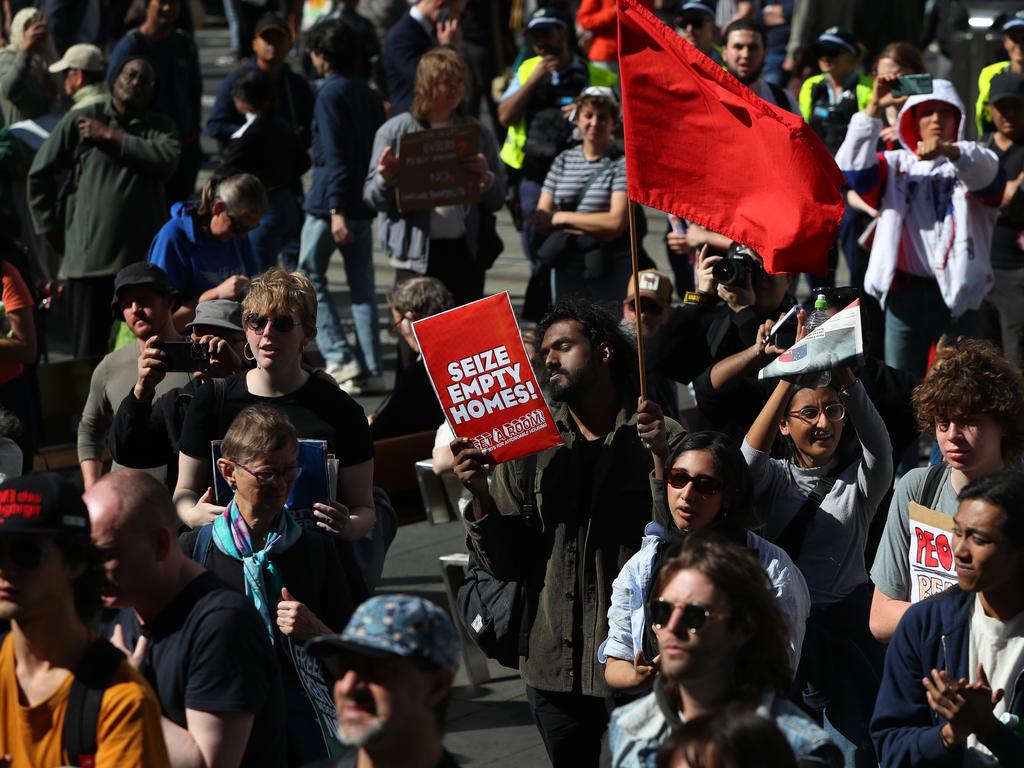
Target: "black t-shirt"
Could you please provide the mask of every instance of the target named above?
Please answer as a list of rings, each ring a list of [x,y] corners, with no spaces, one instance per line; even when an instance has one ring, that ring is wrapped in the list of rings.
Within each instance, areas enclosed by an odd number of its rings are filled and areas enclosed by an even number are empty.
[[[334,453],[342,467],[357,465],[373,458],[373,446],[363,408],[335,385],[314,373],[299,390],[280,397],[261,397],[248,392],[244,371],[225,379],[224,406],[222,413],[218,414],[214,387],[200,387],[189,407],[182,432],[180,448],[183,453],[198,459],[210,460],[210,441],[222,438],[233,420],[245,407],[257,404],[266,404],[283,411],[294,425],[299,438],[326,440],[329,453]]]
[[[1024,269],[1024,253],[1018,244],[1018,235],[1024,228],[1024,194],[1018,192],[1014,197],[1007,211],[1000,214],[993,231],[991,250],[991,264],[994,269]],[[985,144],[997,154],[1008,180],[1015,180],[1024,169],[1024,146],[1015,143],[1005,151],[1000,149],[990,136]]]
[[[140,671],[147,678],[159,698],[163,715],[180,727],[187,728],[186,709],[217,713],[238,712],[252,713],[255,717],[241,766],[282,766],[286,764],[284,701],[281,678],[265,628],[255,609],[243,595],[226,587],[214,574],[207,572],[194,579],[163,611],[140,630],[133,610],[121,611],[119,618],[129,642],[141,632],[149,637],[150,645]]]
[[[341,632],[354,611],[356,600],[332,541],[327,535],[303,529],[300,539],[291,547],[283,552],[272,554],[269,559],[280,569],[284,585],[296,600],[304,604],[334,632]],[[278,631],[275,647],[284,695],[287,729],[288,764],[302,765],[325,756],[323,743],[313,710],[285,647],[283,636]],[[223,553],[213,544],[203,565],[230,587],[244,595],[244,577],[242,563]],[[193,529],[180,536],[181,547],[190,558],[195,550],[199,529]],[[260,633],[266,636],[266,629],[258,617]]]

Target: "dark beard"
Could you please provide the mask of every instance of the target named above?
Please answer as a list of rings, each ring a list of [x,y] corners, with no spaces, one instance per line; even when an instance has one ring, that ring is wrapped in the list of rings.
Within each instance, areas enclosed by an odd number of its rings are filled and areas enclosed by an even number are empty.
[[[760,77],[764,67],[763,62],[762,65],[755,70],[751,71],[747,76],[741,78],[734,73],[732,73],[740,82],[748,87],[757,81]]]

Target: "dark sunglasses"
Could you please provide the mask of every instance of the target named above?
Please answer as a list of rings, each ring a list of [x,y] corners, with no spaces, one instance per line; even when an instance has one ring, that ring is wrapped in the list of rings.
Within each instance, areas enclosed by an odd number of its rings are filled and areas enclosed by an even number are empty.
[[[42,558],[42,548],[40,539],[35,536],[27,536],[11,535],[9,536],[0,536],[0,563],[10,562],[19,569],[26,570],[33,570],[40,565]]]
[[[263,333],[269,321],[273,329],[280,333],[288,333],[297,325],[296,321],[291,317],[287,315],[276,316],[271,318],[265,315],[258,315],[250,314],[245,317],[245,324],[253,331],[257,333]]]
[[[681,610],[681,625],[690,631],[697,632],[706,624],[710,617],[719,613],[705,606],[693,603],[679,604],[660,598],[655,598],[647,604],[647,613],[654,629],[659,630],[668,625],[677,609]]]
[[[251,230],[255,229],[255,226],[248,226],[240,222],[235,218],[229,214],[225,213],[226,216],[229,222],[229,229],[233,234],[241,236],[248,234]]]
[[[713,496],[723,491],[725,485],[720,479],[704,476],[693,476],[683,468],[672,468],[667,471],[666,481],[671,487],[681,490],[692,482],[696,491],[703,496]]]
[[[686,29],[690,27],[695,29],[699,29],[710,20],[702,15],[697,15],[693,16],[688,16],[677,18],[677,26],[681,29]]]
[[[815,406],[807,406],[798,411],[790,412],[788,415],[798,418],[803,421],[810,424],[817,422],[822,411],[823,410]],[[834,402],[825,406],[824,411],[826,418],[832,422],[838,422],[843,420],[846,412],[845,407],[842,403]]]
[[[663,309],[662,305],[650,298],[646,297],[641,297],[640,302],[640,308],[641,314],[647,314],[653,316],[661,315]],[[635,300],[631,299],[628,302],[632,310],[636,313],[636,305]]]

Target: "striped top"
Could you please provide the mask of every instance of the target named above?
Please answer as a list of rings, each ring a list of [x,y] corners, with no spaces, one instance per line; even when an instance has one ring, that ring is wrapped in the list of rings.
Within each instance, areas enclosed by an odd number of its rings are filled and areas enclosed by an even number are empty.
[[[552,194],[558,210],[574,210],[582,213],[603,212],[610,210],[612,192],[627,192],[625,157],[619,149],[614,147],[601,158],[590,162],[583,156],[582,144],[562,152],[555,158],[543,184],[543,191]],[[586,191],[583,200],[577,202],[581,191],[595,173],[599,175]],[[606,158],[612,158],[612,162],[605,167]]]

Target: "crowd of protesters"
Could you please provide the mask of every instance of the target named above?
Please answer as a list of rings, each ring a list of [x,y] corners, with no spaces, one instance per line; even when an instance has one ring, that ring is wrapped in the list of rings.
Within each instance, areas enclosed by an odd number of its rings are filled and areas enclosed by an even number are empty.
[[[832,155],[845,181],[843,218],[822,274],[771,273],[750,246],[678,217],[636,209],[639,274],[633,279],[615,0],[523,4],[496,0],[208,0],[5,0],[0,6],[0,644],[0,766],[456,766],[442,742],[466,621],[417,596],[376,593],[397,521],[387,492],[375,483],[375,441],[435,431],[434,471],[455,473],[470,562],[499,586],[517,585],[522,628],[515,665],[552,766],[1015,766],[1024,752],[1024,246],[1024,8],[1009,7],[993,22],[1002,44],[976,73],[979,97],[970,111],[952,83],[951,44],[966,27],[958,4],[715,0],[642,3],[701,55],[775,109],[802,116]],[[508,208],[530,276],[518,317],[562,443],[495,466],[487,452],[446,425],[411,324],[503,289],[487,272],[504,248],[495,221]],[[411,209],[401,204],[403,136],[469,125],[479,147],[458,160],[479,201]],[[77,469],[34,472],[43,422],[53,404],[40,399],[36,368],[56,338],[92,373],[77,429]],[[826,374],[765,380],[758,374],[807,333],[807,311],[775,327],[808,294],[832,316],[859,300],[865,351]],[[205,126],[202,119],[203,74],[195,34],[206,9],[225,13],[232,42]],[[376,278],[384,268],[397,363],[385,370]],[[319,465],[307,452],[322,451],[327,492],[297,502]],[[664,233],[663,271],[641,245],[650,226]],[[337,253],[344,267],[345,302],[327,279]],[[356,396],[388,395],[369,416]]]

